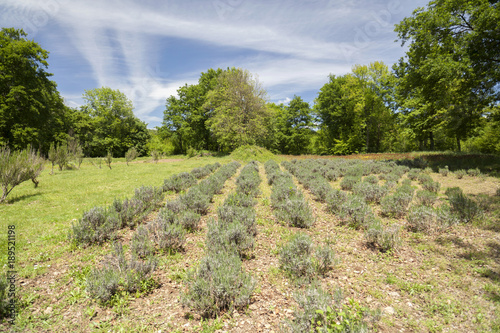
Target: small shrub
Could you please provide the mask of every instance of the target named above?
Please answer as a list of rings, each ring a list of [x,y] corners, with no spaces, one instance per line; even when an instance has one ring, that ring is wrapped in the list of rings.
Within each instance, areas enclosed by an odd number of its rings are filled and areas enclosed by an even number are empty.
[[[166,251],[169,253],[180,251],[182,251],[185,243],[185,236],[186,232],[183,227],[179,224],[175,223],[169,223],[162,219],[157,219],[148,224],[149,232],[152,240],[160,250]]]
[[[331,186],[323,179],[316,181],[312,183],[312,185],[310,189],[311,193],[315,196],[317,200],[321,202],[325,202],[327,194],[332,190]]]
[[[440,183],[438,182],[431,181],[427,181],[421,184],[423,189],[431,192],[438,193],[440,188]]]
[[[185,280],[186,291],[181,293],[181,299],[182,303],[205,317],[213,317],[218,316],[221,312],[226,310],[230,312],[234,309],[242,309],[248,305],[254,289],[255,283],[251,276],[242,270],[240,258],[236,254],[218,252],[214,252],[203,258],[196,270],[189,271]]]
[[[338,172],[336,170],[330,169],[325,173],[324,177],[329,181],[336,181],[339,176]]]
[[[174,191],[178,193],[196,184],[197,183],[196,179],[194,175],[186,172],[183,172],[172,176],[168,179],[164,179],[163,191]]]
[[[379,180],[375,175],[370,175],[366,177],[365,177],[363,181],[369,183],[374,184],[378,184]]]
[[[10,315],[9,306],[9,299],[8,295],[9,293],[8,289],[10,284],[5,274],[1,274],[3,275],[0,275],[0,319],[11,316]]]
[[[69,239],[77,244],[85,244],[102,243],[108,239],[113,238],[114,236],[113,232],[121,227],[118,215],[115,211],[110,211],[100,207],[95,207],[85,212],[77,224],[72,224],[72,231],[69,236]]]
[[[372,221],[374,217],[373,213],[369,205],[367,205],[363,198],[356,195],[352,195],[347,198],[347,200],[341,204],[339,214],[342,222],[353,228],[358,229],[367,227]]]
[[[195,231],[198,229],[200,220],[201,219],[201,215],[195,212],[191,211],[184,211],[178,215],[174,221],[176,223],[183,227],[186,231],[191,232]]]
[[[344,177],[340,183],[340,186],[342,190],[352,190],[355,184],[360,181],[360,177],[347,176],[345,177]]]
[[[347,195],[345,192],[334,189],[328,193],[326,197],[327,209],[332,213],[338,213],[343,202],[347,200]]]
[[[435,224],[436,214],[433,208],[426,206],[419,206],[413,207],[409,211],[407,219],[408,225],[408,229],[415,232],[423,232],[432,230]]]
[[[106,164],[110,169],[111,171],[111,165],[113,158],[111,151],[108,151],[108,152],[105,159]]]
[[[433,206],[437,199],[437,194],[434,192],[433,192],[426,190],[421,190],[416,193],[416,197],[419,202],[423,205],[428,206]]]
[[[314,224],[314,218],[311,209],[306,201],[302,198],[294,198],[292,199],[288,199],[282,202],[276,209],[275,214],[278,219],[288,223],[292,226],[302,228],[308,228]]]
[[[386,216],[391,216],[397,218],[403,217],[406,213],[408,206],[412,199],[413,195],[407,192],[398,192],[393,195],[387,196],[382,199],[381,203],[381,207],[382,213]]]
[[[429,183],[433,182],[433,181],[432,177],[428,174],[426,173],[422,173],[418,175],[418,180],[420,184]]]
[[[180,202],[185,205],[188,209],[192,210],[198,214],[205,215],[208,211],[210,204],[211,197],[209,195],[202,193],[198,187],[194,187],[189,190],[186,194],[180,197]]]
[[[362,197],[368,202],[379,203],[380,201],[387,192],[387,189],[376,184],[370,183],[363,181],[355,185],[353,189],[353,193]]]
[[[113,296],[121,290],[129,292],[134,292],[140,290],[144,281],[148,280],[155,269],[157,264],[155,260],[151,258],[146,262],[132,258],[130,261],[126,261],[121,243],[115,243],[114,248],[114,253],[104,261],[102,268],[96,268],[92,270],[87,278],[87,291],[92,298],[97,298],[103,304],[110,302]]]
[[[224,201],[223,206],[228,206],[247,207],[253,207],[256,203],[254,198],[252,196],[243,194],[243,193],[234,192],[230,194],[229,194]]]
[[[462,169],[461,169],[459,170],[458,170],[454,172],[455,176],[459,179],[461,179],[466,175],[466,171]]]
[[[481,173],[480,169],[478,168],[474,168],[476,169],[469,169],[467,170],[467,174],[472,177],[476,177],[480,175]]]
[[[131,250],[133,255],[141,258],[145,258],[153,254],[155,250],[153,244],[150,239],[150,234],[148,228],[145,226],[140,226],[133,235],[131,241]]]
[[[218,208],[218,215],[219,221],[227,224],[235,222],[239,222],[243,224],[246,228],[248,233],[253,236],[257,235],[257,229],[255,223],[256,218],[254,209],[248,207],[230,206],[226,206],[224,205]]]
[[[336,262],[335,252],[331,248],[329,245],[325,245],[317,248],[315,252],[315,268],[318,273],[322,275],[329,271]]]
[[[254,248],[254,241],[253,236],[248,232],[248,228],[241,221],[219,222],[213,220],[208,224],[207,241],[206,239],[207,248],[210,253],[215,252],[229,253],[234,252],[241,257],[245,256]]]
[[[312,242],[308,235],[301,233],[297,233],[280,249],[279,254],[280,256],[279,261],[281,269],[293,277],[299,279],[309,280],[314,274],[315,269],[312,255],[313,251]]]
[[[443,177],[447,177],[449,173],[449,169],[448,166],[443,167],[445,168],[439,168],[439,170],[438,170],[441,176],[442,175]]]
[[[400,228],[398,225],[394,224],[390,226],[383,226],[381,220],[375,219],[368,227],[365,236],[368,242],[369,243],[378,245],[381,251],[385,252],[391,250],[397,249],[401,245],[400,232]]]
[[[127,167],[129,164],[129,163],[138,157],[138,152],[136,148],[135,147],[131,147],[126,153],[125,155]]]
[[[439,229],[441,230],[455,225],[459,223],[460,222],[457,216],[451,212],[450,207],[451,206],[446,205],[442,205],[436,209],[436,223]]]
[[[197,155],[198,154],[196,150],[197,149],[195,149],[191,147],[189,147],[186,152],[186,156],[187,154],[188,158],[191,158]]]
[[[481,208],[476,201],[468,197],[460,191],[450,191],[448,196],[451,208],[451,212],[456,213],[461,223],[469,223],[473,221],[481,212]]]
[[[164,208],[176,214],[181,212],[187,209],[186,203],[182,202],[179,198],[175,200],[171,200],[167,201]],[[160,214],[162,211],[163,210],[160,210]],[[170,214],[172,213],[167,213]]]
[[[410,169],[410,170],[407,175],[407,177],[411,180],[417,180],[420,174],[420,170],[418,169]]]

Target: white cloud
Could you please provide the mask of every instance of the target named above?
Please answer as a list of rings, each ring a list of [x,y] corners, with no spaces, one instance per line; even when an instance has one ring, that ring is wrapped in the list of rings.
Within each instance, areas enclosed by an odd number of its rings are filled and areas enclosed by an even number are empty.
[[[400,0],[371,1],[367,0],[318,0],[296,1],[232,0],[168,2],[124,0],[105,1],[95,0],[78,1],[60,0],[5,0],[0,6],[4,25],[25,26],[39,34],[51,34],[56,28],[59,41],[52,41],[65,57],[84,58],[87,63],[97,86],[108,86],[125,92],[133,101],[136,108],[135,113],[142,119],[157,123],[166,98],[176,94],[177,88],[187,83],[194,83],[205,68],[192,67],[179,72],[175,63],[168,68],[157,68],[163,57],[177,53],[175,44],[165,50],[165,39],[190,40],[213,48],[241,50],[239,58],[211,59],[213,64],[222,68],[229,66],[243,67],[258,75],[260,81],[274,100],[287,100],[291,95],[320,88],[328,79],[328,73],[345,74],[357,63],[365,64],[375,60],[394,61],[402,55],[402,50],[394,41],[393,25],[411,13],[412,9],[425,4],[428,0],[419,0],[411,3]],[[70,92],[66,97],[77,105],[82,98],[70,97],[71,89],[60,85],[59,89]],[[66,38],[60,38],[62,30],[66,33]],[[73,68],[77,78],[79,68]]]

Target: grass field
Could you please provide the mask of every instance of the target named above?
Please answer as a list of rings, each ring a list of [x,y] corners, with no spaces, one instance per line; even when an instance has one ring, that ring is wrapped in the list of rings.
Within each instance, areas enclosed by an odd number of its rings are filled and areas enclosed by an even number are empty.
[[[252,274],[257,286],[248,308],[205,321],[195,312],[180,305],[179,299],[186,273],[204,256],[207,220],[217,216],[217,209],[235,186],[236,174],[227,181],[221,194],[216,195],[207,215],[202,217],[201,230],[188,234],[185,250],[179,253],[159,255],[159,265],[153,276],[158,285],[147,295],[122,295],[112,305],[104,306],[89,297],[85,290],[85,281],[91,268],[97,266],[111,250],[110,243],[77,248],[67,240],[71,225],[82,217],[83,212],[95,206],[109,206],[114,199],[132,197],[134,189],[144,185],[160,186],[171,175],[216,162],[227,164],[233,157],[197,157],[189,159],[175,156],[157,163],[146,160],[138,160],[128,166],[117,158],[109,170],[105,164],[100,168],[84,162],[80,170],[56,170],[52,176],[48,165],[39,178],[40,184],[37,189],[28,181],[14,189],[5,205],[0,205],[0,247],[5,250],[7,243],[7,225],[16,225],[16,268],[18,272],[17,288],[19,310],[14,327],[4,321],[0,326],[0,330],[35,332],[135,332],[213,332],[218,330],[236,332],[278,332],[284,318],[292,319],[296,305],[292,294],[305,287],[297,285],[279,269],[278,254],[280,247],[298,231],[306,232],[317,244],[331,241],[340,262],[319,281],[331,294],[338,288],[342,289],[344,296],[358,301],[363,307],[382,310],[381,319],[374,324],[375,329],[384,332],[414,331],[421,332],[473,332],[500,331],[500,214],[499,179],[485,174],[498,175],[498,158],[476,161],[484,175],[459,179],[451,175],[444,177],[435,171],[447,164],[452,171],[471,166],[472,158],[438,155],[429,157],[385,154],[381,159],[423,158],[433,170],[431,177],[442,184],[437,198],[445,202],[445,188],[459,186],[467,194],[481,201],[487,208],[484,214],[472,224],[458,225],[439,233],[422,233],[403,230],[401,234],[402,245],[396,250],[383,253],[367,244],[363,232],[347,227],[295,179],[295,184],[302,191],[313,212],[315,224],[306,231],[277,222],[270,203],[271,187],[267,184],[263,164],[259,164],[259,174],[262,180],[256,206],[258,231],[252,256],[243,262],[244,269]],[[128,249],[133,230],[123,229],[118,236]],[[405,223],[404,219],[386,219],[384,223]],[[341,188],[339,179],[329,183],[334,188]],[[5,268],[7,256],[1,255],[0,266]],[[366,161],[375,157],[368,155],[357,156]],[[167,200],[176,194],[167,193]]]

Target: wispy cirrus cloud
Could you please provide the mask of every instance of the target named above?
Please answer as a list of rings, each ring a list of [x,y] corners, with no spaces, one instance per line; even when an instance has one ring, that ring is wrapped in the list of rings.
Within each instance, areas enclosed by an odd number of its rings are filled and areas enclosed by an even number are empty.
[[[196,82],[201,72],[211,68],[232,66],[245,68],[257,75],[273,101],[285,100],[294,95],[307,94],[306,100],[312,101],[314,94],[327,80],[330,73],[341,74],[349,72],[352,65],[380,60],[390,64],[402,55],[401,49],[394,41],[393,25],[412,12],[414,7],[424,5],[427,1],[418,0],[410,4],[401,0],[383,0],[379,1],[359,0],[349,1],[345,0],[269,1],[260,0],[166,1],[162,2],[131,0],[120,1],[18,0],[4,0],[0,7],[6,15],[0,16],[4,26],[23,27],[40,41],[47,42],[41,46],[52,51],[51,62],[61,93],[73,104],[81,103],[76,90],[87,84],[86,90],[104,85],[123,91],[134,102],[136,115],[154,126],[160,124],[166,97],[176,94],[177,87]]]

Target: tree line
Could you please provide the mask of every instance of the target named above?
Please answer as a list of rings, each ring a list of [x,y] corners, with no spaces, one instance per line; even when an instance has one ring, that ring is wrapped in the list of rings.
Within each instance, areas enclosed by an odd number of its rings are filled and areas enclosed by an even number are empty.
[[[0,34],[0,145],[7,145],[14,150],[30,146],[44,154],[49,152],[51,144],[65,144],[77,140],[85,156],[123,156],[133,146],[141,156],[155,150],[170,154],[199,150],[229,152],[242,145],[255,144],[281,154],[340,154],[426,150],[462,150],[500,153],[500,108],[499,104],[500,54],[500,9],[497,0],[433,0],[426,7],[416,9],[411,16],[402,20],[395,28],[399,41],[409,49],[404,56],[390,68],[382,62],[354,66],[351,73],[343,75],[330,75],[311,106],[297,95],[287,105],[268,102],[266,91],[249,71],[240,68],[210,69],[200,75],[198,83],[179,87],[176,96],[167,97],[162,126],[153,131],[147,129],[146,124],[134,116],[132,102],[120,91],[105,87],[85,91],[83,107],[71,108],[66,106],[48,72],[48,53],[35,42],[27,40],[24,31],[5,27]]]

